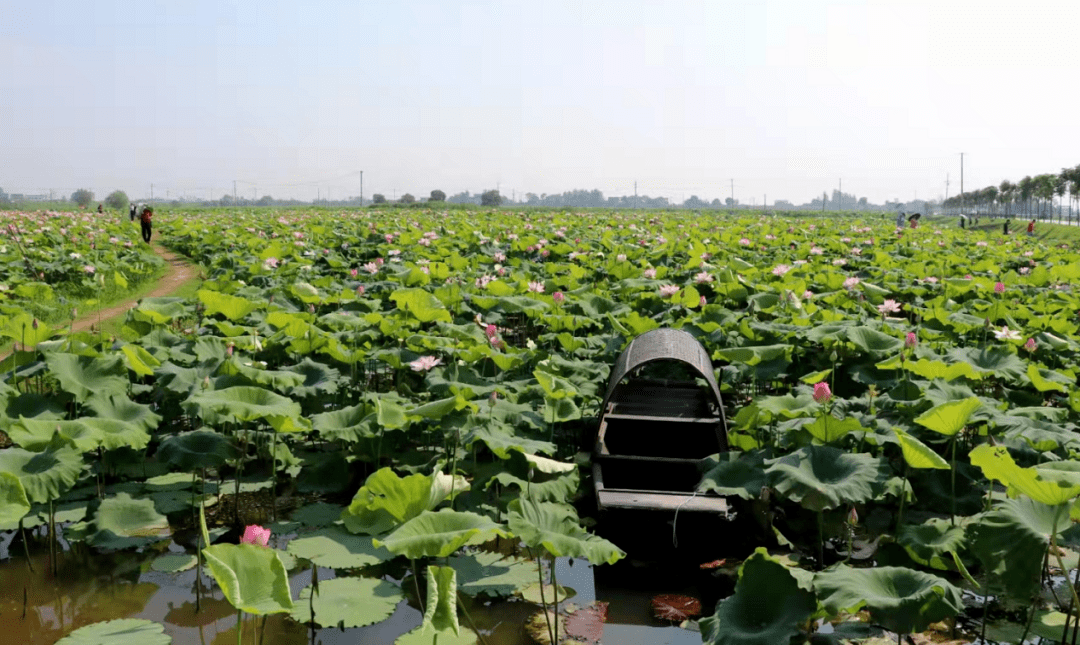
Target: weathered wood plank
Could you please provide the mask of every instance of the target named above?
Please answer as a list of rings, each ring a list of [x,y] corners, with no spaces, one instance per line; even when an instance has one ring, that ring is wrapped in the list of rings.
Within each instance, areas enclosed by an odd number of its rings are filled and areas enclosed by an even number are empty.
[[[611,508],[651,510],[661,510],[697,512],[727,513],[727,501],[723,498],[706,496],[672,493],[632,491],[605,489],[597,491],[600,509]]]

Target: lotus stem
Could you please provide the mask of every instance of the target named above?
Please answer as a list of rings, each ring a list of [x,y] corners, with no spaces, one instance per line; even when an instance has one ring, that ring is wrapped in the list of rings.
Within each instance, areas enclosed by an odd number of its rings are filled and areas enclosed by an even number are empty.
[[[19,530],[22,538],[27,565],[30,572],[34,574],[34,568],[33,568],[28,545],[27,538],[24,527],[22,518],[19,519]]]
[[[271,457],[272,479],[272,508],[271,513],[272,521],[276,522],[277,520],[276,512],[277,490],[278,481],[277,476],[276,451],[276,441],[277,431],[275,428],[274,430],[271,443]]]
[[[529,547],[530,556],[536,561],[538,569],[538,576],[540,588],[540,594],[546,622],[547,624],[549,635],[553,644],[556,642],[550,616],[547,610],[548,608],[544,592],[544,582],[542,572],[542,561],[533,554],[531,547]],[[556,600],[557,598],[557,590],[556,592]]]
[[[819,510],[817,513],[817,521],[819,532],[818,557],[818,570],[824,570],[824,531],[823,510]]]
[[[955,527],[956,505],[956,496],[955,492],[956,476],[956,435],[953,435],[951,442],[951,471],[950,475],[951,481],[951,494],[950,525]]]
[[[54,501],[50,499],[49,504],[49,524],[48,528],[49,534],[50,560],[53,578],[57,576],[57,557],[55,525],[55,516]]]
[[[553,645],[558,643],[558,609],[559,601],[558,597],[557,570],[557,558],[553,557],[552,568],[553,600],[553,625],[555,638],[553,640]]]
[[[1069,571],[1065,566],[1059,551],[1056,546],[1056,537],[1057,517],[1055,516],[1053,527],[1053,532],[1051,533],[1049,549],[1054,555],[1059,567],[1062,571],[1065,578],[1072,597],[1071,604],[1072,608],[1076,608],[1080,612],[1080,598],[1077,593],[1076,587],[1072,580],[1070,580]],[[1066,630],[1067,630],[1069,618],[1072,612],[1071,609],[1067,614]]]
[[[901,492],[900,506],[899,506],[896,531],[898,534],[903,522],[903,514],[907,495],[906,491],[909,484],[907,476],[908,466],[905,459],[902,480],[903,478],[903,484]]]
[[[1026,636],[1030,629],[1037,607],[1036,602],[1038,598],[1037,596],[1032,598],[1030,612],[1022,635],[1019,642],[1023,644],[1026,640]]]
[[[477,635],[480,645],[487,645],[487,642],[483,635],[476,626],[465,606],[464,599],[459,590],[457,591],[458,601],[458,605],[470,626]]]
[[[414,584],[417,596],[417,601],[422,615],[425,611],[425,610],[419,586],[419,578],[415,559],[410,559],[410,562],[414,577]]]
[[[237,645],[242,645],[242,617],[243,611],[238,609],[237,612]]]

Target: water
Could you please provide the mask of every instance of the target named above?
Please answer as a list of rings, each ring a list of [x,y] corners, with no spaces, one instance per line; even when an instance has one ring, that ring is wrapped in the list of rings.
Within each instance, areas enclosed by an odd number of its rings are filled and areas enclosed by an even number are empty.
[[[9,532],[0,539],[0,606],[0,644],[51,645],[74,629],[97,622],[123,618],[142,618],[161,623],[176,645],[232,645],[236,643],[236,612],[204,572],[201,611],[196,611],[196,572],[166,573],[150,570],[150,563],[165,552],[182,552],[183,548],[171,542],[140,552],[100,553],[77,544],[61,553],[57,578],[51,577],[47,553],[41,540],[31,537],[32,573],[22,555],[22,545]],[[628,573],[608,576],[598,588],[594,568],[581,559],[559,558],[555,565],[559,584],[573,588],[577,595],[566,601],[582,607],[596,600],[610,603],[608,623],[604,627],[603,643],[677,645],[702,642],[698,633],[653,622],[648,603],[653,594],[683,591],[675,581],[662,581],[664,574],[627,567]],[[284,615],[265,618],[248,616],[244,619],[244,643],[254,643],[258,632],[263,645],[340,645],[361,643],[388,644],[421,624],[422,613],[408,600],[400,602],[391,618],[372,626],[343,630],[328,628],[312,630]],[[532,642],[522,629],[523,622],[540,607],[520,600],[489,600],[464,597],[464,606],[489,645],[525,645]],[[290,585],[294,599],[310,582],[310,569],[301,566],[290,573]],[[395,579],[405,574],[403,565],[390,563],[378,572]],[[335,577],[332,570],[319,568],[320,581]],[[622,587],[627,576],[636,582]]]

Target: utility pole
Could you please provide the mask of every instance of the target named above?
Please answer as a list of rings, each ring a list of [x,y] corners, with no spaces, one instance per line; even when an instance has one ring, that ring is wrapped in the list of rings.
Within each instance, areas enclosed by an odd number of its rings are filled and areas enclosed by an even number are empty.
[[[362,208],[363,206],[364,201],[363,198],[363,172],[361,169],[360,174],[360,204]]]
[[[824,213],[827,200],[827,193],[823,191],[823,204],[822,213]]]
[[[734,209],[735,205],[734,195],[733,182],[733,177],[730,181],[731,189],[731,208]]]
[[[963,183],[963,161],[964,153],[962,152],[960,153],[961,165],[961,212],[963,213],[965,209],[965,199]]]
[[[947,173],[946,184],[945,199],[945,203],[947,203],[948,199],[949,183],[950,185],[949,177],[949,173]],[[943,210],[948,209],[946,208],[948,207],[943,204]]]
[[[637,182],[635,179],[634,184],[634,207],[637,208],[639,207],[638,197],[637,186]]]
[[[237,184],[236,180],[233,181],[234,187],[234,200],[233,205],[235,206],[237,202]]]
[[[842,188],[842,178],[839,179],[838,210],[843,211],[842,202],[843,197]]]

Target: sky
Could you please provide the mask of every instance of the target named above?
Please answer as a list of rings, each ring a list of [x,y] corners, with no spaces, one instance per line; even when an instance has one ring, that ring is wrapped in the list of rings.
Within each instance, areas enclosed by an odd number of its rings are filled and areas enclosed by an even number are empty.
[[[100,199],[116,188],[139,197],[171,197],[217,198],[234,190],[246,197],[343,198],[364,195],[499,190],[507,196],[598,189],[608,196],[637,193],[682,200],[691,197],[803,203],[838,188],[874,202],[950,197],[960,191],[961,153],[966,191],[1080,164],[1080,129],[1069,126],[1075,113],[1080,3],[1031,0],[779,1],[760,0],[699,2],[618,0],[515,2],[400,1],[20,2],[6,0],[0,29],[0,187],[8,193],[65,193],[90,187]]]

